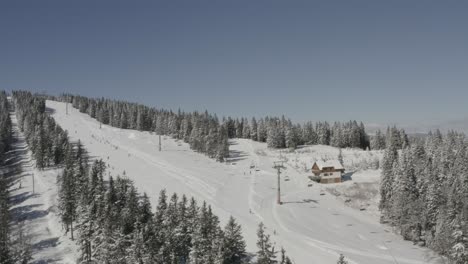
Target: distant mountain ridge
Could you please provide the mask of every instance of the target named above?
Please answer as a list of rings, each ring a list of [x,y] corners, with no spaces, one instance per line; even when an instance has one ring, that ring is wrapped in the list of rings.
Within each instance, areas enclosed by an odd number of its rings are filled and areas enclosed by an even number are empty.
[[[409,134],[425,134],[431,131],[438,129],[443,132],[448,132],[446,131],[453,130],[458,132],[462,132],[468,135],[468,117],[460,119],[455,119],[446,121],[442,121],[430,123],[415,123],[411,124],[397,123],[388,124],[370,123],[365,124],[366,128],[366,132],[370,134],[370,135],[374,134],[377,130],[385,131],[387,127],[395,125],[400,128],[403,128]]]

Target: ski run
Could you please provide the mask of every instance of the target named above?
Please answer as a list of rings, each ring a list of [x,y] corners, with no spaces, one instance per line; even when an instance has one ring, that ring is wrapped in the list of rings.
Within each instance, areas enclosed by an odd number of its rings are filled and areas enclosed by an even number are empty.
[[[372,264],[379,263],[419,264],[428,263],[444,263],[440,257],[427,248],[417,246],[393,233],[391,227],[379,223],[379,214],[377,210],[378,194],[372,192],[378,185],[381,171],[370,169],[365,165],[381,158],[382,152],[351,149],[343,149],[344,164],[356,170],[349,181],[339,184],[310,184],[307,177],[311,173],[307,170],[315,160],[337,157],[339,149],[328,146],[310,146],[291,152],[267,149],[266,144],[244,139],[230,140],[230,157],[227,162],[221,163],[192,151],[187,144],[161,135],[162,152],[158,150],[159,136],[154,133],[120,129],[104,125],[71,107],[66,112],[66,104],[47,100],[47,109],[62,128],[68,130],[70,138],[75,141],[80,140],[93,159],[103,159],[108,165],[108,172],[112,175],[124,175],[133,181],[140,192],[147,192],[154,206],[161,189],[188,195],[209,203],[224,225],[232,214],[241,224],[248,252],[256,252],[256,231],[260,222],[264,223],[277,248],[284,246],[295,264],[313,263],[322,264],[336,262],[340,254],[344,254],[350,263]],[[55,211],[57,201],[56,170],[37,171],[27,150],[21,155],[22,171],[12,189],[13,200],[17,198],[13,210],[22,215],[32,240],[34,263],[75,263],[78,254],[76,245],[66,237]],[[272,164],[279,159],[285,160],[285,169],[280,177],[282,206],[277,204],[277,174]],[[16,149],[27,149],[21,133],[15,128]],[[34,174],[35,192],[32,193],[32,174]],[[358,186],[369,188],[368,193],[355,195],[365,191]],[[366,196],[365,200],[358,201],[360,196]],[[11,115],[15,127],[16,117]],[[345,199],[353,194],[355,199]]]

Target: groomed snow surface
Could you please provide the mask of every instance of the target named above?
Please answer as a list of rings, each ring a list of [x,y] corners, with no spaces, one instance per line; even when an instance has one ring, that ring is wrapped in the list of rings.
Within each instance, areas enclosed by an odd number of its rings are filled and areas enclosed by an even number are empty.
[[[309,188],[306,169],[316,160],[337,159],[338,149],[326,146],[317,146],[301,148],[293,152],[271,150],[267,149],[266,144],[243,139],[232,140],[230,148],[231,156],[228,162],[220,163],[192,151],[186,143],[162,136],[162,151],[158,152],[158,136],[152,133],[118,129],[104,125],[100,128],[99,122],[71,107],[67,116],[64,103],[47,101],[47,107],[58,124],[68,131],[72,140],[81,140],[92,158],[100,158],[110,165],[108,170],[113,176],[124,174],[133,181],[141,193],[146,191],[155,207],[159,191],[164,188],[168,191],[195,197],[199,201],[206,200],[220,218],[223,225],[232,214],[242,226],[249,251],[256,252],[256,232],[259,222],[264,222],[278,249],[283,245],[296,264],[315,263],[319,264],[336,263],[340,253],[344,254],[350,263],[375,264],[397,263],[404,264],[443,263],[441,259],[430,250],[416,246],[392,233],[391,228],[379,223],[375,210],[371,213],[349,205],[341,198],[348,188],[353,188],[356,182],[378,186],[379,170],[366,170],[362,164],[364,159],[370,163],[381,157],[381,153],[377,152],[356,150],[343,150],[344,166],[356,170],[346,183],[327,185],[315,184]],[[283,205],[276,205],[276,170],[272,167],[274,161],[279,159],[280,154],[283,159],[287,160],[281,182]],[[367,207],[373,209],[378,201],[376,192],[371,192],[371,199]],[[334,187],[339,191],[339,197],[331,194]],[[257,167],[251,169],[251,164]],[[285,180],[285,174],[289,180]]]

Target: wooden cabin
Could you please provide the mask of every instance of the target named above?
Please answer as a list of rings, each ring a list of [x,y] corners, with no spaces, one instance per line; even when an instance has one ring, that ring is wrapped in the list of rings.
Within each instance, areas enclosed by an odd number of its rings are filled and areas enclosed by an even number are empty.
[[[324,161],[318,161],[314,163],[312,167],[312,171],[313,175],[320,178],[320,183],[340,183],[341,181],[342,175],[344,172],[344,168],[338,160],[329,160],[329,161],[322,162]]]

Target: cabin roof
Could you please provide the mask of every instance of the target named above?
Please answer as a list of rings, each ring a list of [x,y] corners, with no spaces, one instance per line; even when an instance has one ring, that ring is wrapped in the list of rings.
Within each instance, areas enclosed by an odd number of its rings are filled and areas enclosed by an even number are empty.
[[[344,170],[344,168],[338,160],[329,160],[325,161],[317,161],[315,162],[320,170],[323,170],[323,168],[329,168],[333,167],[336,170]]]

